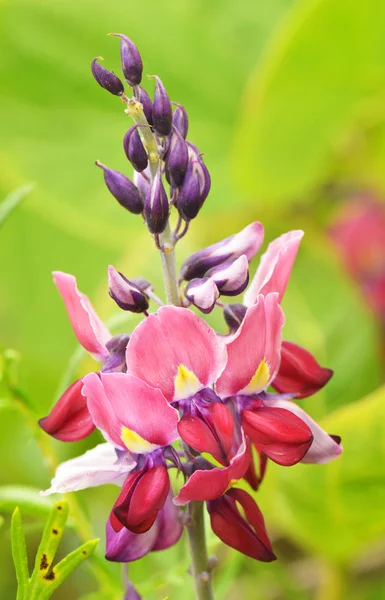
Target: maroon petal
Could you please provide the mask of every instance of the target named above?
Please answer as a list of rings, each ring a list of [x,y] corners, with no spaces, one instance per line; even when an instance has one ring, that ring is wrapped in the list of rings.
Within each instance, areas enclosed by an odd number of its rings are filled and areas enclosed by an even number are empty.
[[[96,428],[87,407],[87,400],[81,393],[83,385],[82,378],[72,384],[62,395],[56,403],[48,416],[39,420],[39,424],[42,429],[53,437],[62,441],[78,441],[88,436]]]
[[[272,408],[262,407],[254,410],[244,410],[242,413],[242,425],[245,432],[256,446],[257,450],[264,453],[268,457],[275,462],[284,466],[290,466],[300,461],[309,449],[313,440],[313,436],[311,431],[307,424],[288,410],[280,408]]]
[[[216,535],[226,544],[231,547],[252,558],[265,562],[270,562],[276,559],[271,547],[265,528],[263,517],[257,506],[251,497],[244,490],[232,489],[222,497],[216,500],[207,503],[208,510],[210,514],[211,527]],[[246,519],[243,518],[237,507],[236,502],[239,502],[244,510]]]
[[[316,360],[308,351],[293,343],[284,341],[281,348],[281,361],[278,373],[271,385],[280,393],[294,393],[296,398],[304,398],[317,392],[329,381],[333,374],[332,370],[320,366]]]
[[[213,456],[216,457],[221,454],[218,447],[218,443],[213,433],[205,422],[201,418],[189,415],[184,415],[178,424],[178,430],[179,434],[184,441],[186,443],[197,452],[207,452]]]

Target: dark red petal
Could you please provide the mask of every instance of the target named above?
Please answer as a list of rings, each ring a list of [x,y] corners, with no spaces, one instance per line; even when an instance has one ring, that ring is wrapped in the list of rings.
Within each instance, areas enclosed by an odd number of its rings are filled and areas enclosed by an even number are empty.
[[[170,487],[170,483],[166,466],[162,464],[153,467],[148,470],[140,471],[127,478],[120,495],[114,507],[113,511],[116,518],[128,529],[136,533],[142,533],[148,530],[154,522],[158,512],[163,506],[166,500]],[[114,523],[111,519],[111,523],[114,528]]]
[[[81,393],[83,386],[82,378],[72,384],[62,395],[56,403],[48,416],[39,420],[39,424],[42,429],[53,437],[62,441],[78,441],[88,436],[96,428],[87,407],[87,400]]]
[[[291,412],[285,409],[277,408],[260,407],[262,408],[251,410],[244,410],[242,413],[242,424],[245,432],[256,446],[257,450],[263,453],[274,461],[284,466],[289,466],[297,463],[302,459],[310,447],[313,439],[312,433],[309,427],[299,418]]]
[[[218,443],[214,435],[206,423],[201,418],[188,415],[184,415],[178,424],[178,431],[181,438],[193,449],[198,452],[207,452],[214,456],[221,452],[218,447]]]
[[[278,373],[271,385],[280,393],[294,393],[296,398],[304,398],[317,392],[329,381],[333,374],[332,370],[321,367],[313,356],[305,349],[291,342],[283,341],[281,349],[281,361]]]
[[[223,404],[219,402],[215,402],[207,409],[211,416],[216,432],[218,438],[223,452],[224,458],[227,458],[233,445],[234,433],[234,421],[230,410]]]
[[[257,536],[262,542],[266,548],[267,548],[272,552],[271,544],[266,531],[263,515],[253,499],[246,491],[236,488],[232,488],[227,493],[231,498],[240,503],[244,510],[246,519],[254,530]]]
[[[266,546],[242,517],[236,507],[235,500],[231,498],[226,495],[214,501],[208,503],[208,508],[210,515],[211,526],[215,534],[227,545],[254,559],[266,562],[274,561],[276,557],[271,550],[270,543]]]

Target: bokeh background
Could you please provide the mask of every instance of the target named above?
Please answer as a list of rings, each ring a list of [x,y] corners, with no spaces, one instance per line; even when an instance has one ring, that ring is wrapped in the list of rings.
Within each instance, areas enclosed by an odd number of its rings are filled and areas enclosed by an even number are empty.
[[[37,442],[42,443],[30,415],[44,416],[67,382],[95,367],[79,350],[50,273],[55,269],[75,274],[81,290],[89,295],[102,318],[116,320],[116,311],[106,288],[106,268],[112,263],[130,277],[141,275],[151,280],[161,295],[160,261],[140,219],[125,213],[109,194],[93,161],[98,158],[112,168],[131,174],[122,150],[122,138],[130,123],[119,100],[98,87],[89,73],[92,57],[103,55],[107,67],[119,72],[118,40],[105,36],[110,31],[124,32],[139,45],[147,74],[160,74],[172,99],[185,105],[190,118],[190,138],[203,151],[213,179],[210,197],[178,249],[179,264],[190,252],[235,232],[253,220],[264,222],[267,242],[289,229],[303,228],[306,233],[284,301],[286,317],[285,338],[311,349],[320,362],[336,371],[326,389],[301,403],[329,432],[342,435],[345,452],[339,460],[327,466],[298,465],[288,469],[272,465],[257,499],[264,513],[279,561],[264,566],[223,547],[213,535],[209,539],[210,551],[220,556],[214,584],[219,599],[276,600],[375,600],[385,597],[385,392],[381,386],[384,378],[385,264],[385,63],[385,3],[381,0],[237,0],[172,0],[139,2],[114,0],[1,0],[0,5],[0,201],[25,184],[35,185],[0,228],[0,339],[3,379],[0,391],[0,513],[4,518],[0,530],[0,599],[15,599],[16,586],[10,551],[9,515],[17,503],[21,508],[32,562],[50,502],[38,496],[38,490],[47,488],[51,475]],[[175,549],[151,555],[130,567],[130,575],[146,600],[193,599],[184,540]],[[107,564],[107,589],[99,590],[90,563],[79,568],[53,598],[120,599],[121,567]],[[97,535],[103,536],[104,524],[117,489],[107,488],[77,494]],[[81,443],[51,445],[57,459],[68,458],[95,444],[96,437]],[[62,555],[77,546],[76,534],[69,528],[62,545]],[[136,320],[127,320],[114,330],[132,329]],[[219,314],[212,322],[223,328]]]

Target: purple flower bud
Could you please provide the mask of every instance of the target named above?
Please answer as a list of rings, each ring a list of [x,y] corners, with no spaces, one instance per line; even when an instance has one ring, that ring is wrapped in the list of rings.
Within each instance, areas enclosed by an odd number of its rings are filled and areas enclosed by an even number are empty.
[[[245,316],[247,309],[247,307],[241,304],[237,303],[226,305],[223,312],[224,318],[232,333],[236,332],[240,326]]]
[[[120,49],[122,70],[125,78],[128,84],[133,87],[140,84],[142,77],[143,66],[141,57],[138,50],[133,42],[125,35],[113,33],[112,36],[120,37]]]
[[[154,76],[156,83],[153,106],[153,125],[155,130],[158,135],[164,137],[170,134],[172,126],[172,110],[171,103],[164,86],[159,77]]]
[[[178,187],[182,184],[188,165],[188,148],[186,143],[178,129],[174,128],[170,141],[166,156],[165,155],[166,171],[166,177],[171,186]]]
[[[142,292],[147,293],[147,291],[153,291],[154,288],[150,282],[144,278],[141,277],[131,278],[131,282],[139,288]]]
[[[133,125],[126,133],[123,141],[123,145],[125,153],[128,159],[131,163],[136,171],[141,172],[147,168],[148,164],[148,160],[147,153],[144,147],[137,129],[137,125]]]
[[[183,182],[180,188],[177,203],[178,210],[183,219],[189,221],[196,217],[204,202],[210,190],[211,185],[211,181],[209,173],[204,163],[198,160],[194,160],[189,162]]]
[[[124,208],[135,214],[140,214],[143,210],[143,200],[138,189],[126,176],[119,172],[108,168],[97,160],[96,165],[104,170],[104,179],[107,187],[112,194]]]
[[[205,314],[209,313],[213,310],[216,301],[220,295],[217,287],[213,280],[209,278],[203,278],[201,279],[197,278],[190,281],[187,286],[184,293],[187,299]]]
[[[218,288],[221,295],[231,296],[235,296],[244,291],[248,284],[249,279],[248,264],[247,256],[243,254],[235,260],[231,261],[227,261],[219,265],[214,267],[207,272],[206,276],[211,278]]]
[[[119,78],[113,73],[109,71],[97,62],[97,60],[103,60],[102,57],[96,57],[92,62],[91,67],[92,73],[95,79],[100,86],[111,93],[115,95],[120,96],[123,94],[124,90],[123,84]]]
[[[169,213],[169,202],[162,182],[160,169],[158,171],[151,186],[146,195],[144,207],[144,213],[148,228],[152,234],[159,234],[163,232],[167,224]]]
[[[188,131],[189,122],[187,113],[182,105],[175,103],[176,107],[173,113],[173,124],[178,130],[180,132],[184,139],[186,139]]]
[[[150,97],[146,91],[140,86],[135,87],[135,95],[137,99],[143,106],[143,111],[147,121],[151,125],[153,125],[153,105]]]
[[[251,261],[258,251],[263,241],[263,226],[258,222],[254,222],[247,226],[243,230],[197,252],[188,257],[181,267],[181,275],[183,279],[188,281],[197,277],[203,277],[209,269],[226,261],[237,258],[243,254],[247,256],[248,261]]]
[[[112,266],[108,266],[108,273],[109,293],[112,299],[116,302],[118,306],[124,310],[136,313],[142,313],[148,309],[149,305],[147,296],[134,284],[125,277],[122,273],[118,272]]]
[[[101,370],[104,372],[122,372],[126,370],[126,364],[125,357],[127,345],[130,338],[130,334],[120,334],[111,338],[106,344],[106,346],[109,352],[109,355]]]

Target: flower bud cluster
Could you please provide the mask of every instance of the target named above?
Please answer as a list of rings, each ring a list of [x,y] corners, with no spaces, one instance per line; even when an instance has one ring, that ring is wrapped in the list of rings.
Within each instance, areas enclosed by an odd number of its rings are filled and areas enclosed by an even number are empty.
[[[104,169],[106,186],[122,206],[134,214],[141,213],[151,233],[157,235],[161,234],[168,225],[170,207],[174,205],[177,209],[181,220],[188,224],[191,220],[196,218],[209,193],[211,185],[210,175],[199,151],[194,144],[186,140],[189,124],[188,116],[183,106],[179,103],[171,102],[162,80],[157,76],[152,76],[155,86],[153,100],[141,85],[143,69],[142,59],[136,47],[128,37],[122,34],[110,34],[120,38],[120,51],[122,71],[126,82],[132,90],[133,95],[130,99],[125,93],[123,83],[114,73],[107,70],[95,58],[92,64],[92,73],[98,84],[107,91],[122,98],[127,105],[126,113],[134,119],[135,123],[126,133],[122,142],[125,154],[134,169],[133,182],[120,172],[107,168],[97,160],[96,164]],[[178,237],[179,228],[174,234]]]

